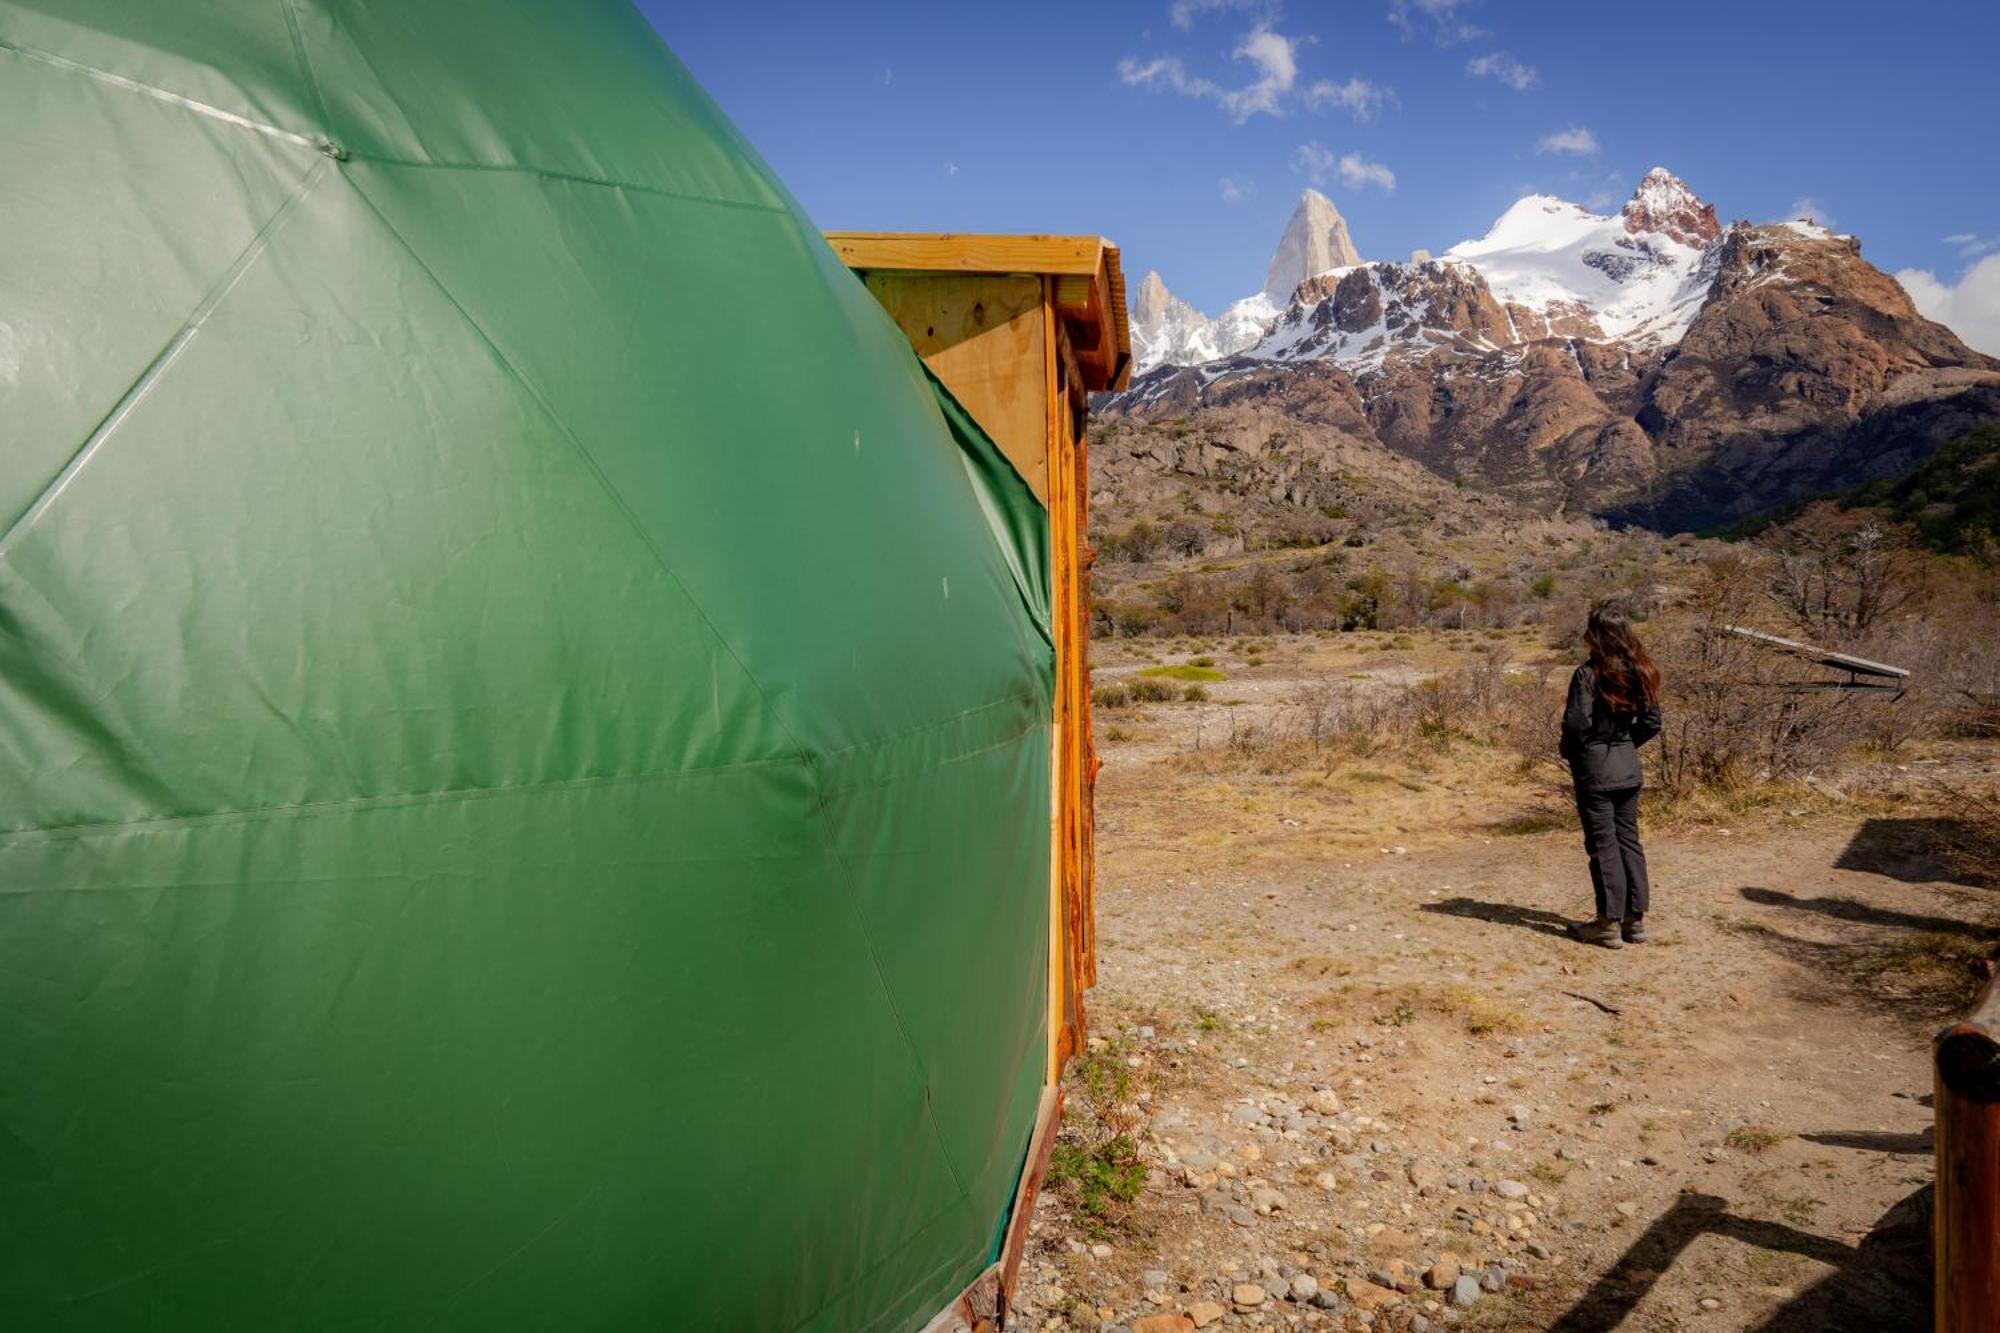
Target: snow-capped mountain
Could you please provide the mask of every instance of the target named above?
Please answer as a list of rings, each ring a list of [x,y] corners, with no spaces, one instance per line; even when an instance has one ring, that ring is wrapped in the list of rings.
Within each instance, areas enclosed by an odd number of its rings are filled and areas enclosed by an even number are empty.
[[[1161,364],[1194,365],[1225,355],[1215,341],[1212,321],[1169,291],[1157,270],[1147,272],[1136,290],[1130,326],[1135,368],[1142,371]]]
[[[1698,199],[1686,184],[1662,168],[1652,169],[1618,215],[1602,216],[1551,196],[1527,196],[1505,212],[1484,237],[1452,247],[1443,258],[1473,266],[1503,306],[1526,308],[1552,324],[1576,316],[1582,336],[1666,343],[1677,341],[1698,309],[1712,275],[1701,273],[1702,254],[1721,234],[1714,207]],[[1594,334],[1580,326],[1583,320],[1595,326]]]
[[[1114,414],[1200,419],[1208,412],[1277,411],[1309,428],[1375,442],[1461,483],[1485,485],[1530,502],[1674,528],[1719,522],[1909,467],[1938,442],[2000,417],[2000,361],[1979,354],[1918,312],[1898,282],[1863,260],[1859,241],[1805,221],[1719,224],[1715,209],[1663,168],[1653,170],[1618,213],[1600,214],[1548,196],[1529,196],[1510,207],[1484,236],[1409,262],[1345,262],[1304,277],[1274,309],[1259,337],[1232,353],[1212,320],[1204,340],[1155,345],[1154,366],[1106,408]]]
[[[1549,195],[1528,195],[1509,208],[1482,237],[1457,244],[1435,259],[1363,264],[1336,209],[1321,195],[1306,193],[1271,264],[1264,292],[1235,304],[1219,320],[1207,321],[1182,302],[1179,323],[1147,327],[1135,363],[1141,372],[1160,364],[1195,365],[1239,354],[1261,359],[1327,358],[1359,370],[1378,367],[1391,357],[1446,345],[1492,348],[1555,335],[1663,346],[1677,342],[1697,313],[1715,275],[1703,259],[1722,232],[1714,208],[1664,168],[1654,168],[1618,213],[1599,214]],[[1146,316],[1135,321],[1135,341]]]
[[[1157,271],[1148,272],[1135,298],[1131,326],[1135,371],[1142,373],[1159,365],[1194,365],[1241,352],[1259,342],[1285,308],[1301,282],[1321,271],[1362,262],[1345,221],[1332,202],[1316,190],[1307,189],[1292,214],[1269,264],[1263,290],[1234,302],[1213,320],[1170,293]]]

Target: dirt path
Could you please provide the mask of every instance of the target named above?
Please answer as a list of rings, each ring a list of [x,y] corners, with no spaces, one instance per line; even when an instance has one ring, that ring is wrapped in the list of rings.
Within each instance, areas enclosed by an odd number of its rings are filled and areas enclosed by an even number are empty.
[[[1929,1077],[1926,1045],[1957,985],[1934,960],[1937,942],[1975,937],[1989,904],[1928,851],[1924,821],[1776,812],[1742,828],[1706,827],[1654,835],[1654,942],[1612,953],[1562,939],[1559,924],[1588,908],[1582,854],[1568,829],[1508,837],[1482,831],[1480,790],[1383,766],[1393,779],[1359,789],[1202,781],[1176,771],[1157,742],[1126,759],[1114,747],[1100,787],[1099,984],[1091,998],[1097,1078],[1121,1070],[1136,1083],[1147,1185],[1134,1204],[1089,1214],[1074,1190],[1053,1192],[1039,1214],[1029,1262],[1030,1327],[1156,1331],[1201,1327],[1869,1330],[1928,1328]],[[1072,1139],[1084,1145],[1123,1126],[1093,1116],[1087,1069],[1072,1086]],[[1367,807],[1391,833],[1365,838]]]

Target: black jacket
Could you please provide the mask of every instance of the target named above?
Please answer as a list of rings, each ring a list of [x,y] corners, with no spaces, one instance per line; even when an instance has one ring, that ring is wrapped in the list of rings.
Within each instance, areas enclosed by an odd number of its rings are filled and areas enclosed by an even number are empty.
[[[1596,693],[1596,671],[1587,663],[1577,668],[1571,679],[1562,724],[1561,753],[1570,766],[1575,785],[1584,791],[1616,791],[1638,787],[1643,782],[1637,748],[1658,735],[1663,721],[1657,706],[1635,714],[1614,714]]]

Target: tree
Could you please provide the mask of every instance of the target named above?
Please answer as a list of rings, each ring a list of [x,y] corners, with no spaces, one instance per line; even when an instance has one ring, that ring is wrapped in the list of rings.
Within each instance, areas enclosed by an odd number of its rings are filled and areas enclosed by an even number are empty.
[[[1863,637],[1880,622],[1907,607],[1924,593],[1924,571],[1906,527],[1884,523],[1867,511],[1847,511],[1827,502],[1812,505],[1791,522],[1766,534],[1766,542],[1776,559],[1770,590],[1772,597],[1805,628],[1844,637]]]

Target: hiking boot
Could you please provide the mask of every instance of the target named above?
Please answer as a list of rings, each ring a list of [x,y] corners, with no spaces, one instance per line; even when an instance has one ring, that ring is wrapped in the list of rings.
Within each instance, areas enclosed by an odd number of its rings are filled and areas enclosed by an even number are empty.
[[[1612,949],[1622,948],[1621,924],[1617,919],[1599,918],[1590,922],[1570,924],[1567,929],[1570,937],[1579,942]]]
[[[1622,920],[1620,933],[1624,943],[1641,944],[1647,941],[1647,933],[1645,928],[1643,915],[1633,914]]]

